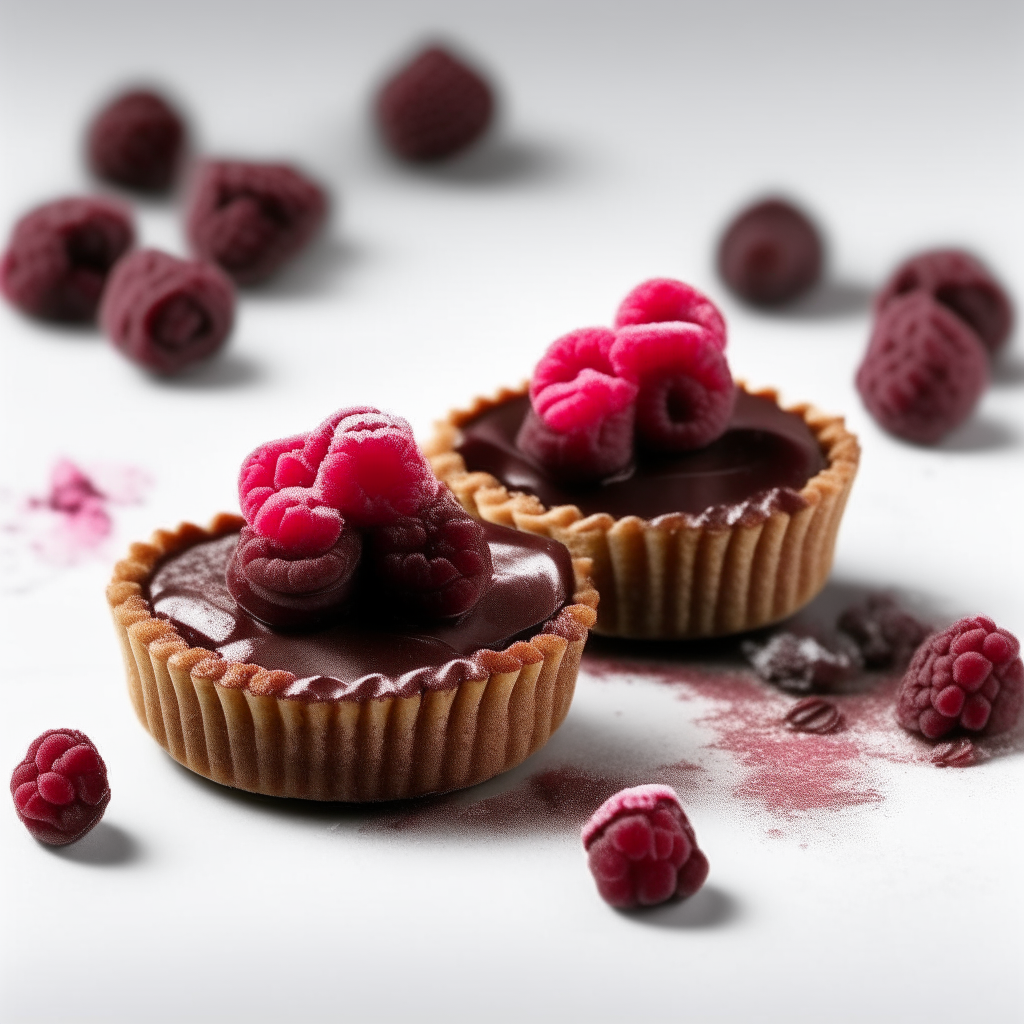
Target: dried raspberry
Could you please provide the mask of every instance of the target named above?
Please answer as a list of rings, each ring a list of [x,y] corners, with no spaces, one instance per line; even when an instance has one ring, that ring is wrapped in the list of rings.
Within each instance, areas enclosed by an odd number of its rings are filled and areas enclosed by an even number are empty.
[[[542,466],[553,479],[574,483],[595,482],[615,475],[629,466],[633,459],[634,409],[630,407],[606,418],[591,428],[579,429],[564,433],[552,429],[531,409],[527,413],[515,440],[517,447]]]
[[[448,618],[463,614],[475,605],[490,582],[492,575],[491,553],[480,524],[466,512],[445,486],[431,503],[412,516],[406,516],[390,524],[373,527],[367,531],[367,571],[382,602],[397,616],[418,619]]]
[[[87,155],[91,170],[99,177],[117,184],[145,191],[163,191],[170,187],[177,171],[184,146],[186,131],[182,118],[162,96],[147,90],[124,92],[100,111],[89,128],[87,139]]]
[[[314,627],[337,618],[347,607],[356,583],[356,574],[362,549],[362,538],[358,531],[346,529],[326,552],[312,557],[293,557],[247,526],[242,529],[237,546],[227,567],[226,578],[228,589],[239,605],[252,616],[275,627]]]
[[[804,213],[788,202],[770,198],[746,209],[731,222],[719,244],[718,265],[721,276],[734,292],[750,303],[767,306],[785,303],[808,291],[820,277],[823,260],[823,245],[815,225]]]
[[[807,692],[813,689],[832,687],[851,678],[860,668],[859,654],[854,646],[831,650],[813,637],[796,635],[788,632],[778,632],[765,645],[746,640],[742,646],[743,652],[759,676],[791,692]]]
[[[91,321],[94,317],[111,267],[133,243],[134,233],[129,212],[119,204],[95,198],[69,198],[52,202],[32,210],[17,222],[0,268],[0,288],[12,304],[30,315],[61,321]]]
[[[111,275],[100,310],[101,325],[117,349],[134,362],[160,374],[173,374],[194,363],[210,357],[224,345],[233,325],[235,297],[232,283],[216,266],[198,260],[186,261],[157,250],[148,249],[134,252],[118,263]]]
[[[1012,305],[1004,289],[984,265],[968,253],[958,250],[935,250],[920,254],[906,261],[892,275],[877,297],[875,304],[876,313],[880,314],[895,297],[919,290],[929,293],[934,299],[954,312],[972,328],[991,354],[1003,347],[1009,335],[1013,319]]]
[[[600,894],[605,901],[617,908],[655,905],[676,897],[690,897],[703,885],[709,870],[707,858],[697,846],[696,836],[673,789],[663,785],[643,785],[620,791],[602,804],[583,828],[582,840]]]
[[[835,705],[821,698],[812,696],[799,701],[789,709],[785,717],[786,726],[795,731],[819,734],[825,734],[835,731],[842,724],[842,715]]]
[[[1024,670],[1016,637],[984,616],[960,619],[945,630],[926,639],[918,649],[902,681],[897,700],[896,717],[901,726],[931,739],[941,738],[958,727],[973,733],[993,734],[1007,731],[1015,725],[1024,706]]]
[[[385,83],[377,97],[376,108],[379,126],[385,142],[396,155],[409,161],[431,161],[451,156],[467,148],[485,132],[491,120],[495,104],[491,88],[481,74],[441,47],[434,46],[426,49]]]
[[[849,607],[838,618],[837,627],[851,638],[860,650],[865,666],[872,669],[889,668],[905,669],[914,652],[930,631],[930,627],[902,609],[892,597],[882,594],[871,595],[864,603]]]
[[[639,391],[636,402],[636,430],[639,440],[652,449],[675,452],[705,447],[724,433],[735,403],[736,391],[724,354],[708,331],[693,324],[678,321],[624,326],[618,329],[609,356],[618,376],[639,382]]]
[[[855,380],[866,407],[883,428],[900,437],[923,444],[935,443],[969,417],[988,382],[988,361],[982,344],[965,322],[922,290],[892,299],[877,319],[868,348]]]
[[[956,740],[939,744],[934,749],[931,756],[932,763],[939,767],[952,767],[959,768],[973,766],[981,760],[981,753],[969,737],[961,737]]]
[[[323,223],[327,207],[326,196],[319,186],[289,165],[225,162],[205,163],[198,173],[191,191],[187,221],[187,234],[196,255],[220,265],[238,284],[249,285],[264,280],[306,245]]]
[[[675,321],[695,324],[704,328],[718,347],[723,350],[726,346],[726,327],[724,319],[715,304],[695,288],[678,280],[663,278],[654,278],[643,282],[632,290],[621,303],[615,318],[615,328],[631,325]]]
[[[12,774],[10,787],[18,817],[36,839],[49,845],[65,845],[79,840],[101,820],[110,799],[106,767],[95,746],[84,733],[71,729],[47,730],[32,742],[25,757]]]

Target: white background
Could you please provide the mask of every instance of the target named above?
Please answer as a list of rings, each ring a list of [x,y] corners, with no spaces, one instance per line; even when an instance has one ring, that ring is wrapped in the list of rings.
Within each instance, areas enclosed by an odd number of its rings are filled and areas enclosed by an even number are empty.
[[[881,434],[860,405],[851,381],[869,332],[868,297],[900,257],[934,243],[961,243],[982,254],[1022,299],[1024,7],[1018,3],[574,3],[56,2],[0,2],[0,232],[32,204],[91,187],[79,159],[83,124],[111,89],[140,78],[165,84],[189,112],[202,152],[296,161],[331,187],[335,212],[324,241],[268,287],[242,295],[236,333],[222,358],[175,381],[154,380],[120,359],[98,334],[39,325],[0,308],[2,486],[12,493],[42,492],[56,456],[142,465],[155,479],[145,505],[117,510],[117,534],[102,554],[2,597],[0,765],[13,767],[38,731],[74,725],[96,740],[109,766],[114,797],[102,827],[59,854],[37,847],[10,812],[0,814],[0,1014],[13,1021],[622,1021],[1006,1021],[1022,1019],[1022,754],[957,773],[924,766],[874,767],[883,804],[809,816],[770,838],[762,811],[721,791],[691,811],[713,875],[695,900],[639,917],[614,913],[596,898],[573,832],[380,834],[363,812],[242,797],[191,776],[162,753],[133,719],[102,592],[113,558],[153,528],[235,507],[234,478],[240,458],[260,441],[305,429],[342,404],[373,402],[407,415],[421,433],[451,406],[525,377],[547,343],[571,327],[607,322],[622,294],[647,275],[676,275],[706,289],[726,311],[734,373],[844,414],[863,442],[863,466],[841,531],[834,576],[839,583],[911,591],[940,616],[982,612],[1023,634],[1024,365],[1019,338],[1010,345],[973,420],[935,449],[921,450]],[[501,83],[505,116],[488,146],[445,169],[404,170],[379,153],[365,114],[374,83],[417,41],[434,32],[458,42]],[[769,187],[800,197],[829,232],[831,282],[790,314],[754,314],[724,294],[711,265],[715,236],[733,209]],[[532,762],[463,799],[503,792],[541,767],[616,758],[634,771],[670,760],[711,758],[693,709],[664,687],[583,678],[566,726]],[[138,205],[141,241],[183,252],[178,206],[169,202]]]

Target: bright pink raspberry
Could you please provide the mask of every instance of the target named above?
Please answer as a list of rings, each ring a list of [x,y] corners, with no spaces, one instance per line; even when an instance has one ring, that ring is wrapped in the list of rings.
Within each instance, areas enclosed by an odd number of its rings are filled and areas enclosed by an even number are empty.
[[[615,318],[615,328],[632,325],[675,321],[695,324],[704,328],[718,347],[725,350],[727,337],[725,321],[716,305],[702,293],[684,282],[666,278],[654,278],[643,282],[632,290],[621,303]]]
[[[156,373],[170,375],[211,356],[223,346],[233,326],[235,299],[234,288],[225,274],[212,264],[197,260],[182,260],[158,250],[146,249],[133,252],[118,263],[110,276],[100,310],[100,325],[118,350],[134,362]]]
[[[401,617],[420,619],[448,618],[463,614],[475,605],[490,582],[492,575],[492,561],[489,547],[480,524],[466,513],[450,491],[444,486],[433,502],[415,514],[367,530],[367,571],[381,600],[389,610]]]
[[[120,204],[98,198],[69,198],[48,203],[29,212],[17,222],[0,266],[0,288],[11,303],[27,314],[52,320],[87,322],[93,320],[111,267],[134,242],[134,234],[130,212]]]
[[[1019,655],[1020,646],[1017,638],[985,616],[961,619],[943,631],[927,638],[918,649],[902,681],[897,700],[896,717],[900,725],[929,739],[938,739],[958,728],[971,733],[993,734],[1007,731],[1015,725],[1024,706],[1024,666]]]
[[[609,356],[617,375],[640,383],[636,404],[636,430],[639,440],[652,449],[675,452],[701,448],[711,443],[725,432],[735,403],[736,391],[724,353],[707,330],[694,324],[678,322],[663,322],[619,327]]]
[[[187,217],[187,233],[194,252],[202,258],[218,264],[239,284],[250,285],[264,280],[306,245],[321,226],[326,216],[327,200],[323,189],[289,165],[212,161],[201,166],[192,186]]]
[[[922,444],[933,444],[969,418],[989,381],[987,353],[972,329],[962,319],[934,299],[928,292],[920,290],[892,299],[878,317],[866,353],[856,377],[856,386],[868,410],[883,428],[900,437]]]
[[[706,880],[709,868],[707,858],[697,846],[696,837],[674,790],[664,785],[644,785],[620,791],[602,804],[583,828],[582,839],[600,895],[612,906],[622,908],[659,904],[675,897],[689,897],[699,890]]]
[[[47,730],[32,742],[25,757],[12,774],[10,787],[18,817],[36,839],[49,845],[65,845],[79,840],[101,820],[110,799],[106,767],[95,746],[84,733],[70,729]]]

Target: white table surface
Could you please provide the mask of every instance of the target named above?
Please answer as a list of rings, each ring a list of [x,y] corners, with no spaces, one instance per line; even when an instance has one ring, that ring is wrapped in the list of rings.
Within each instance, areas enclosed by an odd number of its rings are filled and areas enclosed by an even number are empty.
[[[141,466],[154,480],[142,504],[115,508],[115,533],[105,548],[69,567],[38,566],[22,551],[20,587],[3,587],[0,765],[13,766],[42,729],[75,726],[95,739],[109,766],[113,798],[103,823],[81,844],[53,853],[32,842],[11,811],[0,814],[0,1015],[10,1021],[1008,1021],[1022,1018],[1022,745],[967,772],[866,759],[861,778],[880,798],[861,806],[784,816],[741,792],[748,768],[719,747],[709,703],[645,674],[583,675],[567,722],[545,749],[516,771],[393,828],[386,813],[249,798],[194,777],[164,754],[134,721],[102,592],[113,559],[152,529],[234,508],[238,461],[260,441],[306,429],[338,406],[371,401],[405,414],[421,433],[449,407],[523,378],[551,339],[575,326],[608,321],[621,295],[647,275],[676,275],[708,290],[728,315],[733,373],[845,415],[864,445],[863,464],[840,535],[829,601],[852,587],[906,591],[939,618],[980,611],[1023,634],[1024,364],[1019,337],[1001,360],[973,421],[929,451],[886,437],[865,414],[851,382],[869,331],[867,299],[899,257],[930,244],[959,243],[979,251],[1024,298],[1022,111],[1024,7],[1008,3],[456,3],[1,2],[0,7],[0,232],[34,203],[90,187],[78,154],[84,120],[111,89],[141,77],[167,84],[190,112],[204,152],[296,160],[331,187],[336,211],[324,241],[270,286],[242,295],[236,333],[222,358],[175,381],[154,381],[123,360],[97,334],[38,325],[0,307],[1,486],[8,502],[42,491],[55,458]],[[528,779],[549,768],[643,778],[678,760],[704,766],[688,809],[713,867],[707,888],[690,902],[642,915],[616,914],[596,898],[574,827],[558,809],[531,819]],[[367,95],[388,66],[431,31],[458,41],[502,83],[505,115],[493,141],[471,157],[436,171],[403,170],[381,155],[366,122]],[[831,283],[795,312],[763,316],[725,294],[711,266],[714,238],[730,211],[768,187],[788,190],[818,215],[831,240]],[[183,252],[176,205],[138,205],[142,241]],[[515,835],[502,830],[499,806],[527,807]],[[662,654],[678,666],[699,656],[679,646]]]

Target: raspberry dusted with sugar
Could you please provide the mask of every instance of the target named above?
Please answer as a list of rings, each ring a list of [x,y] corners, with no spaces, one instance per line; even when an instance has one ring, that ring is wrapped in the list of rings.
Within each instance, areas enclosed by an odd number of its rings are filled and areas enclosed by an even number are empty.
[[[985,616],[961,619],[945,630],[926,639],[918,649],[902,681],[897,700],[896,717],[900,725],[929,739],[939,739],[958,728],[974,734],[993,734],[1007,731],[1017,723],[1024,703],[1024,666],[1019,655],[1020,646],[1017,638]]]
[[[207,162],[200,168],[192,187],[187,218],[187,233],[194,252],[202,258],[218,264],[239,284],[250,285],[264,280],[306,245],[323,223],[327,208],[326,196],[319,186],[289,165],[225,162]]]
[[[12,304],[27,314],[53,320],[89,322],[93,320],[111,267],[133,243],[134,233],[129,212],[121,204],[94,198],[69,198],[52,202],[31,211],[17,222],[0,266],[0,289]]]
[[[726,346],[726,327],[724,319],[715,304],[695,288],[681,281],[665,278],[655,278],[643,282],[632,290],[621,303],[616,314],[615,323],[616,328],[632,325],[674,321],[695,324],[705,329],[718,347],[723,350]]]
[[[376,109],[379,127],[386,144],[399,157],[409,161],[424,162],[449,157],[465,149],[483,135],[491,121],[495,104],[492,90],[481,74],[441,47],[434,46],[426,49],[385,83],[377,98]]]
[[[36,839],[49,845],[65,845],[79,840],[101,820],[110,799],[106,767],[95,746],[84,733],[69,728],[44,732],[31,744],[25,757],[12,774],[10,787],[18,817]]]
[[[170,104],[160,95],[148,90],[137,90],[122,94],[102,109],[91,124],[87,138],[87,156],[91,170],[100,178],[124,186],[145,191],[159,192],[168,189],[173,182],[184,148],[186,132],[183,120]]]
[[[709,868],[707,858],[697,846],[695,834],[673,789],[663,785],[643,785],[620,791],[601,805],[583,828],[582,839],[600,896],[612,906],[623,909],[662,903],[674,897],[690,897],[705,883]]]
[[[788,632],[778,632],[764,644],[745,640],[742,645],[743,653],[761,678],[791,692],[806,692],[819,688],[830,688],[851,678],[861,667],[859,652],[848,640],[845,648],[830,649],[813,637],[801,636]]]
[[[958,250],[936,250],[920,254],[908,260],[895,271],[877,297],[875,303],[876,312],[880,314],[894,298],[915,291],[923,291],[951,310],[971,327],[989,352],[994,353],[1004,345],[1009,335],[1013,319],[1012,305],[1004,289],[983,264],[968,253]]]
[[[931,631],[930,627],[902,609],[892,597],[882,594],[868,596],[863,603],[851,606],[842,613],[837,621],[837,628],[851,638],[860,651],[865,667],[872,669],[895,668],[904,669],[919,645]]]
[[[232,283],[216,266],[200,261],[186,261],[156,250],[139,250],[120,261],[111,275],[100,311],[101,325],[117,349],[134,362],[160,374],[173,374],[194,363],[210,357],[222,347],[233,326],[235,298]]]
[[[934,444],[969,417],[989,381],[987,353],[972,329],[960,318],[926,292],[918,290],[891,300],[877,319],[866,354],[856,376],[856,386],[868,410],[883,428],[902,438],[922,444]]]

